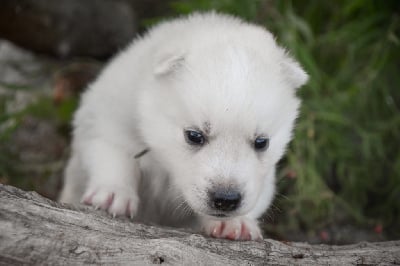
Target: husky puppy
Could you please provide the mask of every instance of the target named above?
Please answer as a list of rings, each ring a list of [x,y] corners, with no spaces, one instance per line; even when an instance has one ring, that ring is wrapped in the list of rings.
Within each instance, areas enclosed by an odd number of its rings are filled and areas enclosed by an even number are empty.
[[[60,201],[70,203],[82,202],[105,210],[114,216],[125,215],[139,221],[164,225],[190,228],[214,237],[236,240],[253,240],[263,238],[257,220],[268,208],[274,195],[275,185],[275,166],[283,154],[290,139],[300,102],[295,91],[307,81],[307,76],[298,63],[288,56],[285,50],[277,45],[272,35],[262,27],[250,24],[231,16],[214,13],[192,15],[159,24],[142,37],[137,39],[111,61],[83,95],[73,122],[73,132],[72,153],[65,172],[65,182]]]

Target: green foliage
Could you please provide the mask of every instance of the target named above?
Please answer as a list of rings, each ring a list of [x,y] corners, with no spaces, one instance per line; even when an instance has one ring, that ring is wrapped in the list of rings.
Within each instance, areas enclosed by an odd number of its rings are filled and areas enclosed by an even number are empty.
[[[398,143],[400,143],[400,93],[398,89],[400,79],[397,74],[399,58],[399,16],[394,12],[396,5],[395,1],[390,2],[370,1],[332,2],[326,3],[310,1],[307,6],[302,6],[297,2],[282,2],[278,5],[279,15],[268,23],[282,41],[304,65],[311,77],[310,83],[300,91],[303,102],[302,113],[289,156],[290,165],[299,176],[294,193],[289,199],[296,207],[300,218],[309,226],[316,226],[320,222],[336,218],[337,213],[343,212],[360,222],[383,223],[387,226],[394,226],[400,223],[400,176]],[[311,207],[313,212],[305,211]]]
[[[190,13],[194,11],[198,11],[217,10],[236,15],[249,20],[254,20],[258,13],[258,9],[260,5],[261,0],[253,0],[249,1],[237,0],[198,0],[196,1],[176,1],[171,4],[172,8],[178,13],[182,14],[186,14]]]
[[[19,128],[23,119],[27,116],[32,116],[40,119],[44,119],[54,121],[59,132],[65,135],[69,135],[69,124],[72,118],[73,113],[77,105],[77,98],[66,99],[58,105],[55,105],[52,99],[47,96],[42,96],[22,110],[12,113],[8,113],[6,109],[6,102],[12,100],[8,97],[0,97],[0,178],[0,182],[5,182],[26,189],[38,190],[38,187],[32,184],[40,184],[40,180],[36,183],[31,179],[21,175],[20,172],[21,163],[10,147],[11,146],[6,144],[11,141],[12,134]],[[10,89],[14,89],[14,87],[6,87]]]
[[[278,197],[276,204],[288,214],[281,222],[287,227],[309,229],[317,229],[335,222],[354,222],[360,225],[371,225],[381,223],[389,230],[396,232],[396,225],[400,224],[400,92],[399,88],[400,78],[398,72],[400,68],[400,27],[399,6],[397,1],[374,1],[370,0],[340,1],[251,1],[229,0],[219,1],[203,0],[201,1],[178,1],[173,6],[178,12],[187,13],[196,10],[207,10],[212,9],[237,15],[264,25],[278,37],[278,42],[287,47],[291,54],[300,61],[310,76],[310,82],[299,91],[303,103],[294,141],[291,144],[286,160],[282,163],[279,182],[282,192],[286,194],[287,198]]]
[[[69,98],[64,100],[59,104],[55,105],[52,99],[47,97],[40,98],[34,103],[28,106],[22,111],[19,115],[29,114],[39,118],[50,119],[58,122],[59,125],[70,123],[71,119],[72,119],[73,113],[77,106],[78,102],[78,98]]]

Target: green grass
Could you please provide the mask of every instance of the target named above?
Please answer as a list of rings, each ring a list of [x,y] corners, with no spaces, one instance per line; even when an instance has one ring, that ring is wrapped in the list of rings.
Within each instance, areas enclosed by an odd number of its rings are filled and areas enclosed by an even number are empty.
[[[304,65],[311,77],[311,82],[299,92],[303,100],[303,106],[296,135],[288,155],[290,166],[298,175],[293,193],[289,198],[291,208],[296,208],[299,217],[308,227],[317,227],[344,214],[359,224],[375,224],[382,223],[395,231],[396,225],[400,224],[400,172],[399,163],[400,123],[399,108],[400,104],[399,77],[396,73],[399,66],[399,15],[394,13],[396,5],[394,1],[340,1],[324,3],[311,0],[307,6],[294,6],[300,2],[279,2],[278,15],[267,23],[278,35],[280,40]]]
[[[40,180],[32,180],[32,178],[21,173],[20,168],[22,164],[9,143],[12,142],[12,135],[20,126],[24,118],[31,116],[40,119],[49,120],[54,122],[60,135],[68,136],[70,134],[69,130],[69,126],[73,113],[77,106],[78,99],[75,98],[67,99],[58,105],[55,105],[52,99],[47,96],[40,96],[37,100],[30,104],[22,110],[14,113],[6,113],[6,102],[10,100],[8,97],[0,97],[0,182],[6,183],[25,189],[38,191],[39,189]],[[9,89],[16,89],[13,87],[9,87]]]

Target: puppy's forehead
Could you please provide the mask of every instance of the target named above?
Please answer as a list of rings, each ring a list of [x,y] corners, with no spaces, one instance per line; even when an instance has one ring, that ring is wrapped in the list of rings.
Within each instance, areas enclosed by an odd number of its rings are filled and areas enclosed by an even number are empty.
[[[211,123],[209,121],[205,121],[203,124],[202,130],[204,130],[202,131],[208,135],[211,133],[211,128],[212,130],[211,126]]]
[[[238,84],[232,84],[232,89],[224,88],[212,87],[212,90],[203,88],[205,90],[192,96],[191,94],[185,96],[182,102],[186,103],[183,112],[195,123],[197,127],[201,127],[204,132],[214,132],[219,129],[231,130],[235,128],[245,128],[251,131],[255,131],[255,129],[277,115],[279,111],[280,101],[279,97],[275,96],[275,92],[263,92],[258,93],[250,88],[246,87],[238,89],[233,87]]]
[[[277,116],[277,111],[261,106],[255,103],[236,103],[230,102],[222,104],[214,99],[210,99],[206,104],[194,104],[186,105],[184,113],[185,113],[187,118],[185,122],[186,126],[193,126],[198,128],[206,134],[212,136],[221,134],[228,135],[243,135],[248,137],[252,137],[256,134],[266,134],[269,122],[274,120]]]
[[[183,69],[177,85],[179,88],[178,92],[184,105],[183,112],[187,118],[188,123],[201,129],[205,132],[227,131],[238,130],[248,135],[258,131],[265,131],[265,125],[277,116],[281,100],[288,97],[281,95],[287,93],[287,89],[282,82],[277,61],[274,65],[273,58],[267,59],[258,57],[255,53],[247,49],[241,49],[233,46],[222,50],[222,52],[216,53],[208,51],[203,52],[209,56],[197,54],[188,57],[185,68]]]

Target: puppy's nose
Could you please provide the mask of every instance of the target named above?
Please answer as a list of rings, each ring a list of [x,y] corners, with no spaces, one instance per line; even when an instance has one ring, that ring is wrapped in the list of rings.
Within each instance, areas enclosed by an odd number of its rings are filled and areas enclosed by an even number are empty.
[[[210,204],[212,208],[220,211],[226,211],[226,212],[235,210],[239,207],[241,200],[241,195],[238,191],[234,190],[216,190],[209,193],[210,200]]]

